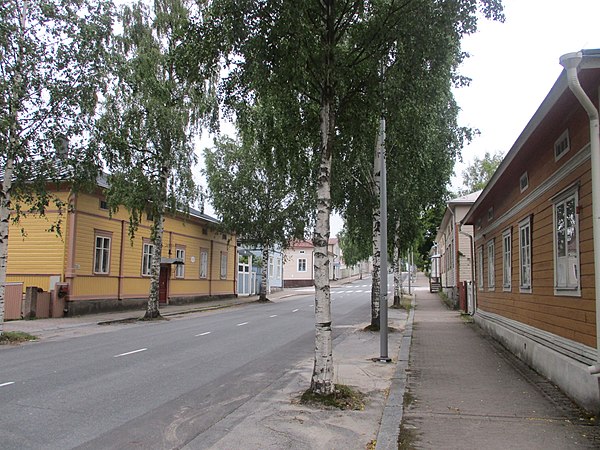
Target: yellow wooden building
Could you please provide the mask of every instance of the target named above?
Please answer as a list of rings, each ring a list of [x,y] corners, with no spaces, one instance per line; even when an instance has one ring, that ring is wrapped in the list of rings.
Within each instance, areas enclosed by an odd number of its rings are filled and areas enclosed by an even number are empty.
[[[151,222],[144,218],[133,239],[130,238],[128,213],[124,208],[110,216],[101,187],[94,194],[82,193],[56,192],[59,199],[72,206],[68,211],[48,210],[45,217],[26,216],[17,225],[11,224],[9,235],[7,282],[23,282],[25,287],[36,286],[46,291],[53,290],[57,283],[68,283],[65,307],[66,314],[75,315],[108,310],[141,308],[147,301],[150,285],[150,255],[153,249],[150,239]],[[218,231],[218,220],[192,209],[188,215],[167,217],[165,221],[160,279],[160,303],[165,304],[190,303],[221,296],[232,296],[236,294],[235,270],[237,247],[235,236]],[[59,219],[61,224],[61,235],[47,230]]]

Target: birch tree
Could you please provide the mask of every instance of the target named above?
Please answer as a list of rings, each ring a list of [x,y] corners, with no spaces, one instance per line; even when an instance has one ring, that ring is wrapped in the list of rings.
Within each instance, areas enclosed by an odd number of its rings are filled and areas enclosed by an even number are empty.
[[[13,0],[4,2],[0,11],[0,149],[0,176],[2,183],[0,194],[0,334],[2,332],[9,232],[9,223],[18,221],[21,216],[29,213],[43,215],[50,204],[62,212],[67,206],[48,189],[48,182],[68,181],[74,190],[84,182],[94,182],[98,171],[95,158],[86,146],[86,135],[91,127],[91,119],[95,112],[98,94],[104,82],[109,56],[107,50],[112,31],[112,5],[110,1],[67,0],[63,1]],[[51,231],[61,233],[60,220],[51,226]]]
[[[352,141],[343,137],[343,130],[352,129],[343,123],[357,123],[358,117],[370,121],[373,86],[378,89],[380,61],[388,56],[397,40],[405,19],[418,11],[419,5],[434,3],[427,0],[398,1],[394,0],[363,1],[355,0],[313,0],[268,2],[249,0],[242,3],[232,0],[214,0],[212,4],[212,23],[218,33],[227,34],[230,45],[224,56],[229,65],[224,91],[227,96],[227,105],[234,109],[238,118],[243,117],[245,106],[264,96],[281,99],[288,113],[301,118],[313,126],[319,145],[303,150],[314,158],[316,170],[313,180],[317,194],[316,221],[313,237],[315,249],[315,359],[310,389],[317,394],[329,394],[334,391],[329,278],[329,261],[327,255],[331,210],[332,164],[343,157],[347,149],[339,144]],[[459,26],[471,26],[475,21],[475,14],[480,6],[489,13],[499,4],[499,0],[448,0],[448,14],[452,14],[452,8],[460,10],[462,19],[470,21]],[[431,28],[431,23],[426,28],[413,30],[412,38],[418,40],[419,34]]]
[[[206,174],[208,182],[209,196],[225,227],[236,232],[240,240],[246,244],[262,248],[262,271],[260,301],[267,301],[267,282],[270,251],[276,246],[286,249],[294,240],[303,239],[311,220],[311,211],[314,207],[314,195],[311,182],[311,164],[302,153],[290,151],[287,157],[278,148],[283,146],[289,150],[303,142],[301,130],[290,128],[289,120],[273,112],[271,107],[261,105],[254,108],[251,123],[246,123],[242,130],[242,137],[239,141],[226,137],[216,140],[214,148],[205,150]],[[295,161],[294,156],[301,158]]]
[[[214,76],[209,63],[196,69],[201,74],[206,74],[207,79],[186,77],[188,68],[182,69],[178,63],[185,48],[185,34],[188,30],[191,14],[199,14],[192,4],[182,0],[155,0],[151,7],[141,2],[122,8],[119,16],[123,30],[117,42],[121,58],[116,64],[116,77],[104,101],[102,117],[98,120],[95,144],[102,154],[109,172],[107,198],[110,210],[114,212],[121,204],[129,211],[131,239],[143,219],[151,220],[150,239],[151,243],[150,286],[145,318],[152,319],[159,317],[159,281],[164,223],[166,214],[185,214],[190,206],[199,199],[200,192],[193,178],[192,170],[196,162],[192,139],[199,126],[210,117],[213,110],[212,80]]]

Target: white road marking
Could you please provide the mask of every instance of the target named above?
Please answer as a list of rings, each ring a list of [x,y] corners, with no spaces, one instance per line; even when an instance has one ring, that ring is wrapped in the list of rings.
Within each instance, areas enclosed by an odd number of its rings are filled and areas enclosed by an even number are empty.
[[[125,356],[137,353],[142,352],[147,350],[147,348],[144,348],[140,349],[124,353],[120,354],[114,356],[115,358],[123,356]]]
[[[7,382],[0,384],[0,387],[2,387],[14,384],[16,382]]]
[[[277,317],[277,314],[275,314],[273,315],[268,316],[271,318]]]
[[[296,312],[299,311],[299,309],[295,309],[291,312],[294,313]]]
[[[204,336],[210,334],[212,333],[209,331],[208,332],[204,332],[196,335],[194,336],[196,337]]]
[[[250,322],[243,322],[236,325],[237,326],[243,326],[249,323]]]

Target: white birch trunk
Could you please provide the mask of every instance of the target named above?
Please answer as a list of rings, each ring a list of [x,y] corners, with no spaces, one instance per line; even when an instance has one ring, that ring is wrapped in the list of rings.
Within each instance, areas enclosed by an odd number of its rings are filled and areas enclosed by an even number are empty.
[[[396,232],[393,254],[394,280],[394,298],[393,302],[394,306],[399,307],[401,304],[401,267],[399,259],[399,247],[398,236]],[[399,228],[397,226],[396,230]]]
[[[3,328],[5,312],[5,294],[8,258],[8,247],[10,216],[12,182],[14,170],[14,156],[19,144],[19,118],[18,113],[21,100],[21,96],[23,80],[21,67],[23,58],[23,48],[19,45],[17,57],[15,75],[11,88],[10,99],[10,109],[12,113],[12,122],[10,125],[8,148],[4,149],[7,155],[6,165],[4,168],[4,177],[2,181],[2,190],[0,194],[0,336],[3,332]],[[28,2],[24,1],[21,6],[20,17],[20,25],[19,34],[23,36],[27,27]],[[19,4],[15,5],[18,9]]]
[[[381,216],[379,207],[375,207],[373,214],[373,231],[372,235],[373,245],[373,259],[372,280],[371,303],[371,328],[377,330],[380,328],[380,266],[381,250],[380,246],[381,228]],[[373,178],[373,190],[374,198],[379,198],[380,194],[381,170],[381,150],[379,137],[378,137],[375,147]]]
[[[8,257],[8,244],[10,216],[10,195],[12,183],[13,171],[14,163],[13,159],[9,157],[4,171],[4,178],[2,184],[2,190],[0,200],[0,334],[2,336],[5,311],[5,293],[7,269]]]
[[[330,230],[330,221],[331,205],[330,186],[332,158],[331,149],[331,136],[334,124],[331,109],[330,97],[325,96],[320,112],[321,156],[317,182],[317,215],[313,241],[315,247],[314,254],[315,311],[315,357],[311,385],[311,392],[321,395],[328,395],[334,392],[335,388],[333,380],[334,374],[332,348],[332,324],[330,299],[328,242]]]
[[[164,225],[164,215],[160,214],[155,217],[153,226],[152,241],[154,248],[152,256],[151,271],[151,280],[150,289],[145,318],[148,319],[152,319],[160,317],[159,305],[160,283],[160,272],[162,249],[162,245]]]
[[[269,247],[264,245],[262,252],[262,268],[261,283],[260,288],[259,301],[265,302],[268,300],[267,297],[268,272],[269,262]]]

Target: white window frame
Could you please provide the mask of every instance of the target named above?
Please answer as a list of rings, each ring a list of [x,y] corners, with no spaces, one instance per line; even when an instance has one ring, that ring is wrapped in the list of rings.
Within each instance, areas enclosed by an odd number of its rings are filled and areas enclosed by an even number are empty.
[[[477,275],[478,289],[481,291],[485,290],[484,289],[484,256],[483,245],[482,245],[478,247],[477,254]]]
[[[553,235],[554,249],[553,253],[554,265],[554,294],[562,296],[581,296],[581,280],[580,265],[579,242],[580,236],[579,232],[578,199],[578,189],[575,187],[568,190],[553,200]],[[567,235],[564,235],[565,243],[564,242],[565,256],[559,256],[559,249],[558,210],[562,207],[566,216],[567,208],[567,203],[573,201],[573,231],[575,235],[574,240],[574,250],[571,254],[568,251]],[[575,282],[569,283],[569,267],[572,266]],[[560,274],[561,271],[565,272],[561,278]],[[569,233],[566,229],[564,234]]]
[[[94,262],[93,269],[94,267],[94,274],[106,275],[110,273],[111,243],[112,240],[110,236],[102,233],[97,233],[96,232],[94,242],[95,240]],[[99,246],[99,240],[101,241]]]
[[[503,291],[511,292],[512,286],[512,229],[509,228],[503,232],[502,236],[503,248]]]
[[[487,251],[487,258],[488,262],[487,267],[487,271],[488,291],[495,291],[495,242],[493,238],[492,240],[488,241],[486,245]]]
[[[561,159],[564,155],[570,151],[570,140],[569,131],[567,128],[559,137],[555,142],[553,148],[554,155],[555,161],[557,161]],[[557,148],[557,145],[563,141],[566,140],[567,145],[561,152],[557,154],[556,152]]]
[[[307,272],[307,259],[305,258],[298,258],[297,265],[297,271],[300,272]]]
[[[175,273],[175,278],[185,278],[185,264],[180,264],[176,264]],[[185,263],[185,248],[181,247],[176,247],[175,254],[176,252],[176,259],[180,259]]]
[[[200,262],[199,275],[200,279],[207,279],[208,277],[208,250],[201,247],[200,252],[200,259],[199,264]]]
[[[520,222],[519,223],[519,289],[521,293],[532,293],[532,241],[531,218],[528,217]],[[526,241],[522,238],[526,235]]]
[[[227,264],[228,256],[227,252],[222,251],[220,254],[220,278],[222,279],[226,279],[227,277]]]
[[[149,242],[143,242],[142,261],[142,276],[151,276],[152,262],[152,258],[154,250],[154,245]]]

